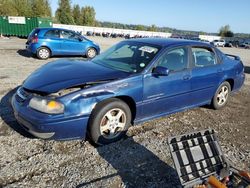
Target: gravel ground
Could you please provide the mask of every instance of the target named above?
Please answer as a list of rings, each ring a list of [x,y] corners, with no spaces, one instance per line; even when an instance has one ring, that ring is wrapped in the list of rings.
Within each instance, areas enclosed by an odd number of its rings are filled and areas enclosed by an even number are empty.
[[[9,100],[15,88],[22,83],[27,76],[36,69],[49,61],[57,59],[55,58],[45,61],[35,59],[23,50],[24,46],[25,40],[13,38],[11,39],[0,39],[0,78],[1,82],[0,89],[0,181],[0,187],[109,187],[113,188],[120,187],[180,187],[169,151],[167,143],[168,137],[194,131],[202,130],[208,128],[215,129],[218,133],[223,152],[228,160],[236,167],[243,169],[250,170],[250,66],[250,50],[227,48],[221,49],[227,53],[240,55],[245,64],[246,80],[244,87],[237,93],[232,96],[228,105],[223,109],[217,111],[204,107],[189,110],[166,117],[144,123],[130,128],[127,138],[116,143],[101,147],[94,147],[87,141],[75,140],[77,141],[46,141],[33,138],[22,130],[15,121],[9,104]],[[102,49],[105,49],[112,44],[117,42],[121,39],[114,39],[92,38],[101,45]]]

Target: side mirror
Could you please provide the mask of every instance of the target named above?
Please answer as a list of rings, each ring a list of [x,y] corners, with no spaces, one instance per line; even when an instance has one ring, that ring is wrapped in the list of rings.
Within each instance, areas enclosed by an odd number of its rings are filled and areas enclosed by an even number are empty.
[[[162,76],[168,76],[169,74],[169,69],[161,66],[158,66],[154,68],[152,73],[155,75]]]
[[[81,37],[78,38],[79,41],[83,41],[83,38]]]

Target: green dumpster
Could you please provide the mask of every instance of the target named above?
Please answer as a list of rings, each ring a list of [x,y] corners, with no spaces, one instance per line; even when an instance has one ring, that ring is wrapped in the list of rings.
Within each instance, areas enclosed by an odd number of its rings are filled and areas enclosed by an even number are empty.
[[[40,27],[52,27],[52,22],[51,18],[47,18],[31,17],[4,16],[0,16],[0,34],[3,35],[8,36],[27,37],[31,31],[35,28]]]

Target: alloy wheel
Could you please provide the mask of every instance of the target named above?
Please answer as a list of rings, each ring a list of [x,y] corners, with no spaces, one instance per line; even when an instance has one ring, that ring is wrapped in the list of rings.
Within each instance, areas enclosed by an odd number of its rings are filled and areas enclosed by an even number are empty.
[[[126,127],[126,122],[127,120],[125,112],[121,109],[120,108],[116,108],[108,111],[103,117],[100,124],[100,131],[102,136],[108,139],[112,139],[115,138],[120,135],[121,132],[124,131],[125,125]]]
[[[228,98],[229,90],[230,89],[226,86],[222,86],[224,87],[221,87],[220,91],[218,93],[217,97],[217,101],[218,105],[222,106],[223,105],[225,104]]]

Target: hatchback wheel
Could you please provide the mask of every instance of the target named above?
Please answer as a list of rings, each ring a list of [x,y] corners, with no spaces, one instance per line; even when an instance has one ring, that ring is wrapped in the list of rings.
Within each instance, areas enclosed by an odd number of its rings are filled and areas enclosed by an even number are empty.
[[[131,123],[131,113],[130,109],[128,105],[122,101],[118,99],[109,99],[97,105],[90,118],[89,126],[89,130],[90,136],[93,142],[99,145],[103,145],[111,143],[116,141],[122,138],[126,133]]]
[[[223,107],[227,104],[230,94],[231,90],[231,87],[229,83],[227,82],[223,82],[219,87],[216,92],[214,96],[212,101],[212,105],[214,109],[219,109]]]
[[[42,60],[48,59],[51,55],[51,53],[49,49],[45,47],[42,47],[38,49],[37,52],[37,57],[40,59],[44,59]]]
[[[93,59],[91,58],[93,58],[97,55],[97,51],[93,48],[89,48],[86,53],[87,58]]]

